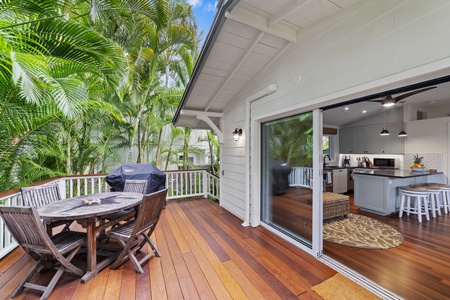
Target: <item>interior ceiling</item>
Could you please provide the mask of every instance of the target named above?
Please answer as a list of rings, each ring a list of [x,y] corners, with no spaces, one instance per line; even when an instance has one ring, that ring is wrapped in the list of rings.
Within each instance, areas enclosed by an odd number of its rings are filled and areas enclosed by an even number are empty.
[[[362,102],[343,106],[323,111],[323,122],[327,125],[332,125],[340,127],[359,121],[367,117],[383,113],[383,107],[380,103],[367,101]],[[447,83],[438,84],[436,89],[429,90],[409,97],[402,100],[405,106],[410,105],[421,108],[428,111],[433,111],[439,114],[450,115],[450,82],[445,82]],[[388,109],[400,108],[402,104],[398,101],[394,106]],[[398,94],[393,94],[394,97],[404,93],[400,93]],[[350,109],[345,110],[346,106]],[[362,113],[365,109],[366,113]]]
[[[202,50],[203,56],[202,62],[197,62],[196,70],[184,95],[181,109],[175,120],[175,125],[203,129],[211,128],[205,122],[196,117],[194,111],[200,111],[208,113],[222,113],[227,106],[256,76],[262,72],[293,43],[295,43],[298,32],[358,1],[357,0],[242,0],[235,5],[231,11],[225,13],[225,18],[222,29],[220,27],[219,10],[210,33]],[[220,117],[215,116],[210,120],[219,128]],[[216,37],[215,25],[219,30]],[[232,3],[234,0],[230,0],[226,3]]]

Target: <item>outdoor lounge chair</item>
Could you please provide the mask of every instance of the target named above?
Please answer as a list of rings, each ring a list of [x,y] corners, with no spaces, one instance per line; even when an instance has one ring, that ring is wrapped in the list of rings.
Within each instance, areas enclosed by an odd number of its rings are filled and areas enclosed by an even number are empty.
[[[86,234],[73,231],[63,231],[51,237],[47,234],[45,229],[35,208],[31,207],[20,207],[0,206],[0,214],[13,237],[19,244],[36,262],[13,293],[12,298],[22,293],[25,288],[36,290],[43,292],[41,299],[47,299],[65,270],[81,277],[85,272],[71,263],[71,261],[82,245],[86,244]],[[39,285],[30,281],[33,275],[41,266],[48,268],[56,268],[56,272],[47,286]]]
[[[30,206],[36,208],[58,201],[62,199],[57,182],[40,186],[29,187],[21,188],[21,193],[23,201],[25,206]],[[63,231],[68,229],[72,221],[60,221],[46,224],[47,231],[51,236],[52,232],[52,228],[58,226],[65,225]]]
[[[166,201],[167,189],[146,195],[144,195],[141,205],[140,205],[136,219],[131,220],[126,223],[112,229],[107,234],[109,238],[116,239],[123,248],[121,253],[111,267],[113,269],[117,268],[128,259],[131,260],[137,272],[142,274],[143,272],[142,265],[149,260],[154,255],[160,258],[160,254],[150,238],[159,220],[161,212]],[[135,255],[147,242],[150,246],[152,251],[139,261],[136,259]],[[142,236],[142,240],[138,239]]]

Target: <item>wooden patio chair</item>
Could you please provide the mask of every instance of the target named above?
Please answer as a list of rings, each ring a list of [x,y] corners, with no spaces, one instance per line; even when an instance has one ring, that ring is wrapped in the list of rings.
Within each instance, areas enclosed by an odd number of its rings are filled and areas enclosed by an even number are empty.
[[[154,255],[160,258],[160,254],[156,247],[150,238],[159,220],[161,212],[166,201],[167,189],[165,189],[151,194],[145,195],[139,208],[137,218],[110,230],[107,234],[111,239],[116,239],[123,248],[116,261],[112,264],[111,268],[116,269],[127,260],[130,259],[138,273],[143,273],[142,265],[149,260]],[[145,257],[138,261],[135,255],[147,242],[153,250],[145,256]],[[138,240],[140,236],[142,239]]]
[[[41,299],[47,299],[57,283],[62,274],[66,271],[81,277],[85,272],[70,262],[82,245],[86,244],[86,236],[84,233],[72,231],[64,231],[51,237],[47,234],[38,214],[35,208],[31,207],[22,207],[0,206],[0,214],[13,237],[19,244],[36,262],[10,297],[14,297],[22,293],[25,288],[36,290],[43,292]],[[30,281],[33,275],[41,266],[48,268],[56,268],[56,272],[47,286],[39,285]]]
[[[123,192],[135,192],[143,194],[147,194],[146,193],[148,182],[148,180],[132,180],[126,179],[125,182]]]
[[[146,194],[147,187],[148,181],[146,180],[132,180],[126,179],[125,182],[123,192],[134,192],[144,194]],[[103,220],[114,221],[117,223],[123,221],[127,221],[135,217],[136,214],[133,208],[129,209],[125,209],[121,211],[106,216],[102,218]]]
[[[61,200],[62,199],[57,182],[40,186],[28,187],[21,188],[21,193],[23,201],[25,206],[30,206],[36,208]],[[50,235],[52,234],[52,228],[58,226],[65,225],[62,231],[68,230],[70,225],[73,221],[59,221],[46,224],[47,230]]]

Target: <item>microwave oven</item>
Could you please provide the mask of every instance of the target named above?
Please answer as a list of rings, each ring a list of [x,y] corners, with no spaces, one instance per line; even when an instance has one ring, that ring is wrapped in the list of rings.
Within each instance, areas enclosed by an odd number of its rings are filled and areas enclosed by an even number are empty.
[[[374,157],[373,162],[374,167],[385,168],[395,168],[395,159],[391,158],[375,158]]]

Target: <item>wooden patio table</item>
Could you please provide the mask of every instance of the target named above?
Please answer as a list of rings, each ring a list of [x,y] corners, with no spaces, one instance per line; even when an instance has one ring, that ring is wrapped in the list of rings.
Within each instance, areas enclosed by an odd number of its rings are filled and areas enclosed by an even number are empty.
[[[87,261],[86,274],[82,277],[81,282],[86,283],[91,279],[99,272],[115,260],[117,255],[111,255],[99,263],[97,263],[97,233],[112,225],[113,222],[105,223],[99,219],[103,216],[118,212],[126,208],[138,207],[142,200],[143,196],[141,193],[125,192],[106,192],[64,199],[41,207],[38,210],[40,217],[47,222],[63,220],[76,220],[87,232]],[[101,203],[86,204],[85,202],[100,199]]]

